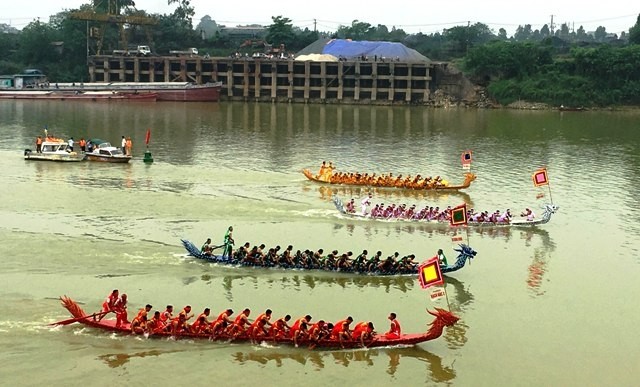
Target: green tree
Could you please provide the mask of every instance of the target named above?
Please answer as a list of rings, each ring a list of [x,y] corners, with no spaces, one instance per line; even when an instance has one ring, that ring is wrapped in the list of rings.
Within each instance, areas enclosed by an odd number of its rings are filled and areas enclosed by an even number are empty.
[[[525,41],[530,39],[532,34],[532,28],[530,24],[528,24],[523,27],[524,26],[518,26],[514,35],[514,40],[521,42]]]
[[[594,35],[595,40],[599,42],[604,42],[607,34],[606,29],[604,26],[600,26],[596,28]]]
[[[135,4],[134,0],[92,0],[92,8],[96,13],[100,13],[114,15],[121,15],[124,11],[135,8]]]
[[[57,62],[60,57],[52,43],[60,40],[58,32],[48,24],[37,20],[28,24],[20,33],[19,50],[19,61],[28,67],[37,67],[47,72],[53,63]]]
[[[498,38],[501,40],[508,40],[508,38],[506,30],[504,28],[500,28],[498,34]]]
[[[176,8],[171,16],[174,21],[181,24],[181,27],[186,28],[193,29],[192,20],[195,13],[194,7],[191,5],[190,0],[167,0],[168,5],[178,4],[177,8]]]
[[[589,36],[585,31],[583,26],[581,25],[576,32],[576,40],[581,41],[585,41],[589,40]]]
[[[209,39],[214,37],[215,33],[219,31],[219,28],[217,24],[209,15],[204,15],[206,16],[202,17],[199,23],[195,28],[200,34],[203,39]]]
[[[560,28],[556,32],[556,36],[560,37],[561,39],[568,40],[569,38],[569,28],[567,24],[565,23],[563,23]]]
[[[542,39],[544,39],[550,36],[551,35],[549,27],[546,23],[540,30],[540,34]]]
[[[281,16],[272,17],[272,24],[267,27],[267,31],[266,40],[274,46],[278,46],[283,43],[287,49],[291,47],[296,38],[293,27],[291,19]]]
[[[632,44],[640,44],[640,15],[639,15],[636,22],[634,26],[632,26],[629,30],[629,42]]]
[[[476,24],[465,26],[456,26],[449,29],[445,30],[445,37],[453,43],[458,53],[462,56],[472,47],[483,44],[495,38],[495,36],[486,24],[480,23],[474,23]]]
[[[339,38],[344,38],[356,40],[364,40],[371,39],[375,34],[375,27],[372,27],[371,24],[357,20],[353,20],[351,26],[340,26],[336,33]]]

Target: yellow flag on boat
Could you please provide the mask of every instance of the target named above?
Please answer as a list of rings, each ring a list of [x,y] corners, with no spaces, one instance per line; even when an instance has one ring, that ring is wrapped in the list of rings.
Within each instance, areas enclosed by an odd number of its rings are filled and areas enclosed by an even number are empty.
[[[533,184],[537,187],[550,184],[549,183],[548,176],[546,168],[543,168],[536,170],[532,176]]]
[[[422,288],[425,289],[429,288],[429,287],[442,284],[444,281],[441,271],[439,261],[437,255],[424,262],[418,266],[418,271],[419,281]]]

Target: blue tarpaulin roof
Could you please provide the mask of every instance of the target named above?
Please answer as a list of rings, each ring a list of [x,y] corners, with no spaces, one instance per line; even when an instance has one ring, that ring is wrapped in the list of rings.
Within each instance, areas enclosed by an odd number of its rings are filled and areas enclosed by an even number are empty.
[[[365,56],[372,60],[376,57],[380,59],[382,58],[407,62],[425,62],[431,60],[415,50],[407,47],[403,43],[378,41],[354,41],[346,39],[332,39],[326,41],[322,44],[315,43],[309,46],[309,50],[305,49],[298,54],[328,54],[340,58],[350,59],[359,58]]]

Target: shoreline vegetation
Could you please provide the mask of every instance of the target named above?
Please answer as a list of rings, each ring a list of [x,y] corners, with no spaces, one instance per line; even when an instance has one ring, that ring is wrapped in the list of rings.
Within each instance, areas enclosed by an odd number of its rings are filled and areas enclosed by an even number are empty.
[[[509,37],[503,27],[496,32],[483,23],[460,25],[429,34],[407,34],[403,30],[354,20],[351,25],[341,26],[335,31],[319,31],[294,27],[290,18],[272,15],[272,24],[260,27],[260,36],[250,40],[226,33],[207,15],[194,27],[193,18],[195,11],[189,2],[175,2],[176,8],[171,14],[150,14],[125,3],[117,17],[135,16],[136,20],[154,21],[150,28],[129,28],[126,38],[128,43],[145,44],[155,55],[162,55],[183,47],[195,47],[203,56],[224,57],[235,54],[265,53],[277,47],[292,55],[322,38],[399,42],[436,62],[450,64],[453,70],[461,73],[455,81],[463,92],[456,96],[448,95],[442,90],[435,90],[424,105],[438,107],[458,106],[484,108],[506,108],[536,110],[566,107],[605,110],[626,110],[630,107],[640,107],[640,15],[634,25],[619,35],[607,32],[603,25],[588,33],[581,25],[575,30],[565,23],[554,31],[546,24],[537,29],[528,24],[517,28],[513,36]],[[101,22],[99,18],[86,20],[86,14],[109,14],[105,1],[94,7],[85,3],[77,9],[66,10],[50,17],[48,23],[36,19],[21,30],[5,31],[0,23],[0,47],[7,55],[0,60],[0,74],[17,74],[29,68],[36,68],[47,74],[51,82],[87,82],[89,77],[87,64],[88,56],[119,51],[122,42],[115,25]]]

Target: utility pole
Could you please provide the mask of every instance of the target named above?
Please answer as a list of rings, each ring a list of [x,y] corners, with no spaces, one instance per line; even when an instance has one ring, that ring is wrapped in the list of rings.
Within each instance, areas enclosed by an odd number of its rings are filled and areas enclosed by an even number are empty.
[[[314,33],[317,32],[317,19],[314,18]]]
[[[554,15],[551,15],[550,30],[551,36],[555,35],[554,34],[554,23],[553,21]]]

